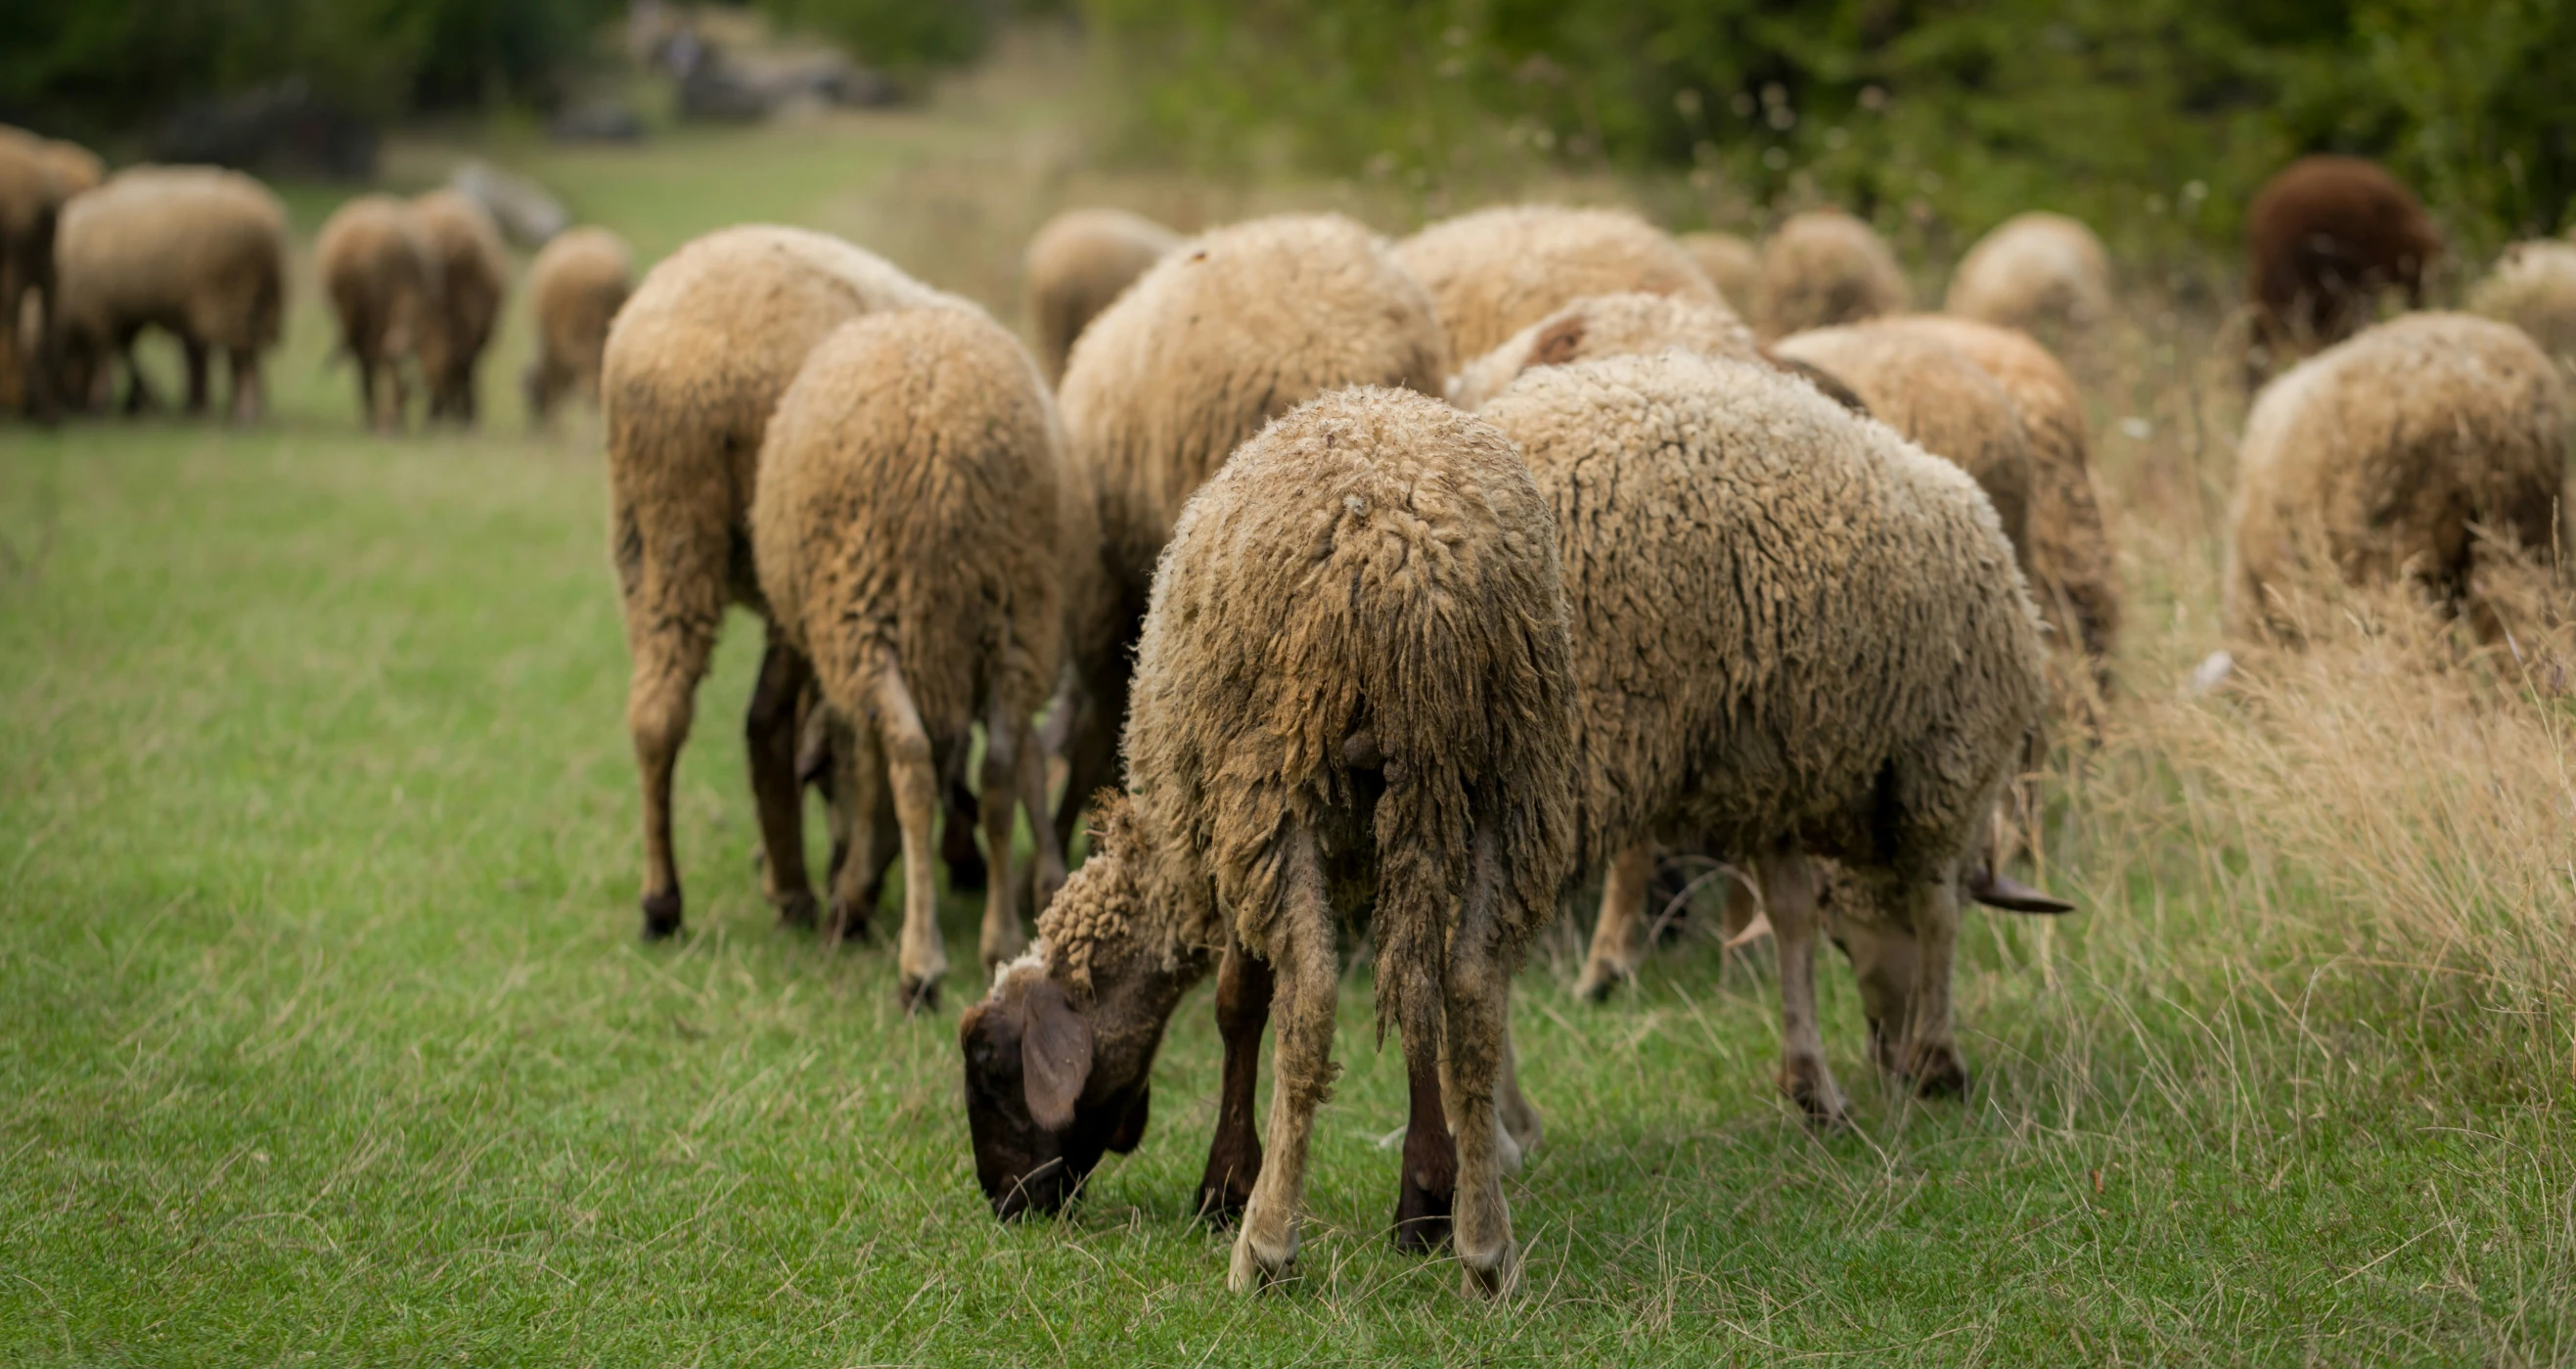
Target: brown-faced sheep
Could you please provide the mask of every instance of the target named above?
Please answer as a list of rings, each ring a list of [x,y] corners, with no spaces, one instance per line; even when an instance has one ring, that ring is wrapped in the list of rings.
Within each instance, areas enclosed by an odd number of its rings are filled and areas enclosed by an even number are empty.
[[[1336,916],[1368,909],[1376,940],[1379,1020],[1398,1026],[1413,1097],[1395,1232],[1401,1247],[1428,1248],[1449,1233],[1473,1288],[1494,1291],[1509,1279],[1514,1251],[1504,1196],[1508,981],[1525,942],[1552,914],[1565,876],[1573,769],[1566,619],[1547,508],[1527,469],[1492,426],[1402,390],[1332,392],[1296,410],[1244,445],[1188,504],[1155,579],[1126,739],[1131,797],[1109,800],[1099,844],[1041,920],[1038,950],[1005,970],[960,1026],[979,1179],[998,1214],[1059,1206],[1106,1149],[1132,1148],[1144,1127],[1151,1061],[1179,996],[1223,960],[1237,990],[1252,961],[1270,978],[1278,1028],[1267,1154],[1247,1135],[1211,1151],[1211,1180],[1221,1194],[1256,1170],[1228,1282],[1246,1290],[1285,1276],[1296,1258],[1310,1130],[1335,1072]],[[1252,1079],[1229,1065],[1221,1119],[1248,1118]]]
[[[1765,242],[1759,279],[1751,307],[1751,322],[1763,340],[1900,312],[1909,307],[1910,288],[1889,247],[1867,223],[1837,208],[1802,212],[1785,220]]]
[[[528,366],[522,381],[532,422],[544,425],[561,399],[571,393],[597,406],[602,355],[610,325],[632,289],[630,256],[625,242],[608,229],[586,226],[565,231],[550,239],[534,258],[528,274],[527,293],[535,326],[537,355]]]
[[[1948,314],[2043,335],[2065,346],[2085,339],[2109,320],[2114,305],[2109,259],[2097,235],[2082,221],[2059,213],[2031,212],[2011,217],[1978,240],[1954,270],[1943,307]]]
[[[1070,350],[1086,325],[1183,239],[1180,235],[1141,216],[1119,209],[1087,208],[1066,211],[1049,220],[1031,240],[1024,259],[1026,308],[1048,384],[1060,382]]]
[[[1840,1119],[1845,1104],[1822,1054],[1812,979],[1817,923],[1810,855],[1842,862],[1858,895],[1837,932],[1855,958],[1877,1060],[1927,1093],[1962,1086],[1948,992],[1961,882],[1993,899],[2012,892],[1973,866],[1991,812],[2046,698],[2038,624],[1992,505],[1963,472],[1769,367],[1668,352],[1532,370],[1482,410],[1517,446],[1551,501],[1574,631],[1577,869],[1610,871],[1584,983],[1606,983],[1632,971],[1650,844],[1659,837],[1704,838],[1758,869],[1779,952],[1785,1027],[1781,1087],[1820,1121]]]
[[[470,427],[477,415],[476,368],[499,319],[507,289],[508,258],[497,227],[481,204],[449,188],[419,195],[409,206],[418,231],[437,265],[431,305],[414,338],[428,394],[428,419],[448,418]]]
[[[2247,220],[2249,295],[2254,318],[2245,378],[2252,387],[2274,366],[2350,337],[2371,321],[2380,292],[2402,289],[2409,308],[2421,308],[2425,273],[2444,250],[2442,237],[2412,192],[2378,164],[2356,157],[2319,155],[2299,159],[2273,177],[2254,198]]]
[[[2226,595],[2229,624],[2241,635],[2298,637],[2296,593],[2307,578],[2330,574],[2348,583],[2412,582],[2438,605],[2469,609],[2482,632],[2495,628],[2480,593],[2497,538],[2518,541],[2527,552],[2554,559],[2566,476],[2567,395],[2554,365],[2520,330],[2460,313],[2406,315],[2365,331],[2276,377],[2257,397],[2240,444]]]
[[[1761,260],[1760,249],[1748,240],[1730,233],[1704,231],[1681,235],[1678,242],[1693,258],[1730,307],[1740,312],[1751,307],[1760,273]]]
[[[1720,302],[1718,292],[1695,262],[1670,236],[1628,211],[1525,205],[1488,208],[1431,225],[1395,246],[1395,259],[1429,291],[1455,361],[1483,356],[1517,332],[1579,297],[1626,292],[1674,295],[1703,302]]]
[[[2552,356],[2576,357],[2576,245],[2554,239],[2514,243],[2504,251],[2491,274],[2474,288],[2468,300],[2468,311],[2516,325]]]
[[[907,889],[899,951],[900,991],[907,1006],[932,1005],[947,965],[937,924],[933,834],[946,772],[963,771],[976,721],[987,728],[978,799],[992,865],[980,951],[987,967],[1018,953],[1023,940],[1010,872],[1011,837],[1024,793],[1040,852],[1050,852],[1042,757],[1031,741],[1031,720],[1055,686],[1062,624],[1059,590],[1062,436],[1042,381],[1019,343],[978,310],[927,307],[871,314],[837,328],[810,352],[767,423],[749,521],[759,584],[780,637],[812,671],[841,743],[836,797],[859,822],[873,822],[887,797],[901,831]],[[871,911],[857,896],[875,875],[863,857],[835,872],[834,933],[861,934]]]
[[[132,364],[131,346],[141,327],[158,326],[176,335],[186,356],[189,413],[207,409],[209,352],[220,348],[227,357],[231,388],[229,412],[239,422],[257,418],[263,399],[259,355],[279,340],[284,308],[288,249],[285,211],[278,198],[250,176],[204,167],[133,167],[71,200],[62,215],[56,242],[57,313],[53,343],[64,394],[86,405],[105,394],[111,357],[124,359],[129,375],[128,409],[137,411],[151,402],[141,374]]]
[[[1534,366],[1566,364],[1591,357],[1645,353],[1676,347],[1705,355],[1750,360],[1760,355],[1751,332],[1723,302],[1630,292],[1579,298],[1525,328],[1483,356],[1465,362],[1450,384],[1450,401],[1471,412],[1508,386],[1520,373]]]
[[[834,237],[801,229],[746,224],[699,237],[656,265],[615,318],[604,351],[602,389],[611,500],[611,538],[632,664],[627,713],[642,782],[646,868],[641,904],[647,938],[667,937],[682,926],[683,898],[671,846],[670,781],[729,601],[766,611],[752,565],[748,520],[768,417],[814,345],[839,325],[873,312],[897,308],[972,307],[921,284],[881,259]],[[798,701],[811,674],[773,624],[746,723],[767,896],[789,923],[811,923],[816,905],[804,861],[798,772]]]
[[[390,195],[372,194],[349,199],[325,221],[316,243],[317,271],[340,325],[340,348],[356,368],[361,418],[379,432],[392,433],[403,425],[408,399],[404,363],[424,328],[437,285],[437,263],[406,203]]]

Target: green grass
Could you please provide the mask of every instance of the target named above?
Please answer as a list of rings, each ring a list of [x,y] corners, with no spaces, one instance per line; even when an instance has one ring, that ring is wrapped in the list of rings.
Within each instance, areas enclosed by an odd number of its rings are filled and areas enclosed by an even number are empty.
[[[274,423],[245,433],[159,422],[0,432],[0,1363],[1709,1363],[1839,1356],[1870,1362],[2560,1362],[2576,1357],[2576,1170],[2564,1025],[2495,1009],[2473,981],[2373,963],[2351,940],[2355,911],[2198,832],[2077,804],[2057,885],[2082,892],[2086,911],[2055,926],[1972,915],[1959,997],[1977,1089],[1965,1102],[1909,1104],[1881,1092],[1862,1063],[1857,1001],[1838,960],[1824,974],[1832,1059],[1858,1101],[1857,1131],[1819,1140],[1773,1095],[1774,997],[1767,977],[1697,944],[1656,958],[1637,989],[1600,1010],[1571,1002],[1565,939],[1534,959],[1515,1006],[1526,1081],[1549,1132],[1509,1192],[1529,1263],[1521,1297],[1499,1308],[1462,1301],[1451,1268],[1388,1248],[1403,1071],[1372,1044],[1366,974],[1345,983],[1340,1088],[1320,1120],[1304,1283],[1256,1301],[1223,1292],[1225,1245],[1186,1217],[1212,1116],[1217,1050],[1203,991],[1176,1019],[1144,1148],[1106,1166],[1067,1219],[1001,1228],[979,1200],[965,1139],[953,1026],[972,968],[930,1021],[900,1015],[886,948],[833,953],[774,924],[758,894],[740,728],[757,636],[738,618],[703,695],[676,802],[693,934],[676,946],[637,943],[638,846],[600,461],[589,439],[523,440],[507,407],[484,438],[364,438],[306,292],[294,321]],[[777,217],[862,192],[904,145],[765,134],[586,157],[585,203],[632,207],[634,235],[665,246],[739,208],[691,187],[778,153]],[[951,961],[974,964],[970,907],[950,901]],[[486,389],[499,396],[524,346],[515,320]]]

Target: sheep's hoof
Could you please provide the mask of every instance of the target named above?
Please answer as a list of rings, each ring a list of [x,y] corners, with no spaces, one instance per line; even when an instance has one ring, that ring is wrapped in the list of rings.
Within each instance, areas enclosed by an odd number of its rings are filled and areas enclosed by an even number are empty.
[[[683,900],[680,891],[676,888],[663,893],[645,895],[641,900],[643,919],[642,937],[649,942],[670,938],[681,930],[683,917]]]
[[[776,902],[781,926],[802,929],[811,929],[816,925],[818,904],[812,892],[799,891],[781,897]]]
[[[1461,1293],[1472,1299],[1499,1299],[1508,1297],[1517,1284],[1520,1267],[1519,1253],[1516,1242],[1506,1242],[1496,1255],[1480,1259],[1460,1257],[1462,1272]]]
[[[1247,1228],[1237,1236],[1230,1259],[1228,1286],[1231,1291],[1239,1293],[1256,1293],[1288,1282],[1297,1277],[1295,1244],[1293,1236],[1284,1251],[1267,1254],[1258,1252]]]
[[[1778,1082],[1782,1092],[1800,1107],[1812,1129],[1821,1132],[1830,1132],[1851,1125],[1848,1107],[1838,1087],[1820,1060],[1795,1059],[1783,1061]]]
[[[1633,978],[1633,970],[1621,969],[1599,962],[1588,962],[1574,986],[1574,993],[1579,1000],[1597,1004],[1605,1001],[1619,984]]]
[[[1969,1082],[1968,1074],[1953,1048],[1944,1042],[1916,1047],[1910,1054],[1909,1068],[1904,1072],[1917,1097],[1944,1098],[1964,1096]]]
[[[907,1015],[918,1015],[938,1012],[940,997],[938,976],[919,977],[907,975],[901,977],[898,987],[898,998]]]
[[[1403,1185],[1393,1227],[1394,1246],[1401,1254],[1432,1255],[1450,1243],[1452,1235],[1452,1202],[1455,1192],[1437,1192],[1410,1181]]]
[[[873,905],[865,904],[851,905],[835,897],[827,911],[826,934],[834,944],[852,944],[866,942],[871,932],[871,921],[864,909]]]

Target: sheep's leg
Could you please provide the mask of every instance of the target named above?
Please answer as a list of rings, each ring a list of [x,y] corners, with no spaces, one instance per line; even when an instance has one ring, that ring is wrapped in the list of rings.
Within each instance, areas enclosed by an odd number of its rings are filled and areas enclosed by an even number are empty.
[[[1607,997],[1613,986],[1633,975],[1639,965],[1642,903],[1653,872],[1653,844],[1642,840],[1616,856],[1605,879],[1601,904],[1587,961],[1574,989],[1578,997],[1597,1002]]]
[[[1826,1062],[1823,1051],[1815,986],[1815,962],[1819,924],[1813,867],[1804,853],[1785,847],[1766,854],[1759,862],[1764,902],[1776,936],[1783,1025],[1783,1056],[1777,1083],[1818,1127],[1835,1127],[1849,1121],[1845,1099]]]
[[[134,355],[135,331],[128,330],[116,338],[113,350],[115,358],[123,364],[129,380],[125,412],[129,415],[138,415],[156,406],[143,371]]]
[[[650,540],[644,533],[641,512],[619,495],[614,545],[632,664],[627,719],[641,778],[646,867],[641,903],[647,940],[675,934],[682,924],[683,898],[672,850],[671,795],[676,759],[691,730],[695,691],[706,674],[723,612],[724,558],[729,548],[721,528],[656,528]]]
[[[884,876],[899,848],[899,826],[885,764],[871,727],[849,727],[836,720],[831,725],[834,760],[832,808],[839,828],[828,931],[836,942],[865,939],[883,891]]]
[[[378,381],[375,362],[367,356],[352,349],[352,358],[360,401],[361,421],[380,431],[383,427],[378,401]]]
[[[982,800],[975,791],[966,788],[960,776],[958,782],[946,786],[943,798],[944,811],[940,837],[940,857],[949,874],[949,888],[954,892],[985,889],[988,876],[987,860],[976,844],[976,831],[984,825]],[[991,736],[988,726],[988,752]]]
[[[1512,1070],[1508,1019],[1510,968],[1503,947],[1500,915],[1507,884],[1492,829],[1480,825],[1474,837],[1473,867],[1452,940],[1444,987],[1446,1015],[1443,1088],[1455,1129],[1455,1208],[1453,1241],[1468,1294],[1496,1295],[1506,1291],[1517,1272],[1517,1250],[1501,1182],[1506,1144],[1497,1096]]]
[[[1334,1068],[1331,1056],[1337,989],[1334,929],[1313,837],[1301,828],[1291,827],[1279,837],[1274,858],[1280,862],[1278,903],[1268,937],[1275,982],[1274,1089],[1266,1152],[1230,1257],[1229,1288],[1248,1292],[1289,1277],[1297,1255],[1310,1137],[1316,1109],[1329,1095]]]
[[[1909,1079],[1919,1097],[1952,1096],[1964,1093],[1969,1078],[1955,1046],[1951,993],[1959,920],[1956,864],[1944,866],[1935,879],[1911,881],[1903,891],[1916,946],[1911,1004],[1896,1057],[1899,1073]]]
[[[745,729],[750,780],[760,832],[767,900],[777,910],[781,924],[810,928],[816,920],[816,902],[805,860],[801,785],[797,777],[798,697],[813,673],[809,661],[786,642],[775,623],[769,624],[764,656],[746,714]]]
[[[1030,728],[1025,735],[1018,756],[1017,790],[1022,809],[1031,824],[1033,844],[1033,873],[1030,910],[1032,919],[1044,912],[1067,879],[1063,848],[1052,830],[1046,783],[1047,754],[1037,739],[1035,728]]]
[[[1264,1159],[1255,1116],[1260,1043],[1269,1020],[1273,993],[1273,973],[1269,963],[1249,955],[1230,936],[1219,968],[1214,1012],[1223,1047],[1220,1090],[1215,1132],[1198,1193],[1198,1212],[1220,1226],[1233,1224],[1247,1207]]]
[[[1500,1080],[1497,1095],[1497,1112],[1507,1146],[1503,1151],[1503,1166],[1506,1173],[1517,1173],[1524,1158],[1539,1145],[1543,1132],[1541,1116],[1522,1092],[1518,1081],[1516,1050],[1507,1013],[1503,1025],[1503,1048]]]
[[[1422,1254],[1434,1252],[1450,1239],[1452,1211],[1459,1179],[1459,1146],[1452,1137],[1442,1095],[1441,1044],[1437,1033],[1423,1033],[1432,1039],[1416,1040],[1408,1030],[1401,1043],[1407,1067],[1409,1113],[1403,1144],[1399,1200],[1393,1223],[1394,1244],[1401,1253]]]
[[[1082,689],[1068,696],[1075,705],[1074,715],[1065,720],[1066,733],[1061,753],[1067,763],[1067,782],[1057,806],[1053,826],[1061,854],[1070,843],[1080,814],[1097,789],[1117,782],[1118,741],[1128,703],[1129,680],[1123,667],[1133,642],[1132,635],[1113,655],[1113,664],[1084,680]]]
[[[210,353],[207,344],[192,338],[183,338],[181,342],[185,361],[187,392],[185,412],[190,416],[201,416],[207,411],[210,401]]]
[[[228,349],[228,366],[230,382],[230,415],[235,422],[246,424],[255,422],[260,418],[264,404],[264,391],[257,349],[244,347]]]
[[[1017,955],[1025,942],[1013,872],[1013,839],[1018,811],[1017,796],[1021,756],[1031,749],[1028,718],[1011,704],[998,701],[988,716],[977,806],[981,816],[987,853],[986,906],[979,941],[979,956],[986,970]]]
[[[936,827],[941,789],[930,741],[898,666],[889,659],[880,667],[873,684],[871,716],[885,763],[901,833],[906,883],[903,920],[898,949],[899,997],[909,1012],[936,1008],[940,982],[947,969],[937,918]]]

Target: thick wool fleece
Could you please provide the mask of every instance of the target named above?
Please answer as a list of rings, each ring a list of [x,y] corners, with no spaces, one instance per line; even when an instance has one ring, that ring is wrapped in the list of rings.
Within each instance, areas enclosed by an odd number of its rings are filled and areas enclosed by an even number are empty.
[[[497,325],[508,287],[508,256],[497,227],[481,204],[453,190],[441,188],[413,199],[410,209],[423,241],[437,262],[437,288],[417,346],[432,388],[434,407],[471,418],[473,372]]]
[[[603,354],[610,325],[632,290],[630,256],[625,242],[608,229],[584,225],[556,235],[538,252],[528,272],[527,293],[536,326],[538,353],[530,392],[541,415],[563,393],[574,393],[596,402]]]
[[[2011,217],[1979,239],[1955,269],[1942,307],[1948,314],[2073,340],[2108,321],[2113,307],[2109,258],[2097,235],[2082,221],[2060,214],[2033,211]]]
[[[2421,305],[2424,272],[2445,251],[2441,235],[2413,193],[2380,165],[2350,156],[2314,155],[2293,162],[2262,187],[2247,213],[2248,291],[2254,314],[2254,340],[2274,350],[2273,362],[2348,338],[2369,324],[2379,290],[2402,289],[2411,305]]]
[[[1889,247],[1867,223],[1839,209],[1800,212],[1782,223],[1765,242],[1759,279],[1752,303],[1752,324],[1765,341],[1798,332],[1849,323],[1908,309],[1911,290]]]
[[[394,197],[379,194],[356,197],[342,204],[326,221],[316,242],[317,272],[338,318],[343,346],[361,366],[396,364],[419,340],[421,331],[429,324],[439,280],[438,262],[408,205]]]
[[[2518,326],[2545,351],[2560,357],[2576,356],[2576,244],[2550,239],[2514,243],[2505,250],[2490,275],[2471,292],[2468,311]]]
[[[1183,239],[1179,234],[1129,211],[1105,208],[1068,209],[1047,222],[1031,240],[1024,259],[1026,310],[1037,344],[1039,359],[1050,385],[1060,382],[1073,343],[1096,316]]]
[[[1467,363],[1452,383],[1450,399],[1460,408],[1474,410],[1510,384],[1523,371],[1539,365],[1560,365],[1595,357],[1645,353],[1677,348],[1709,356],[1753,361],[1759,354],[1751,332],[1726,304],[1685,297],[1629,292],[1579,298],[1520,331],[1495,349]]]
[[[1395,247],[1397,260],[1431,292],[1453,357],[1461,361],[1488,353],[1523,328],[1581,297],[1626,292],[1673,295],[1706,303],[1722,303],[1717,290],[1690,255],[1668,235],[1628,211],[1525,205],[1490,208],[1433,224]]]
[[[280,335],[284,305],[287,246],[285,210],[276,196],[252,177],[212,168],[147,166],[125,170],[65,206],[57,233],[56,254],[60,317],[68,334],[105,345],[138,323],[167,326],[187,340],[230,351],[253,352],[274,346]]]

